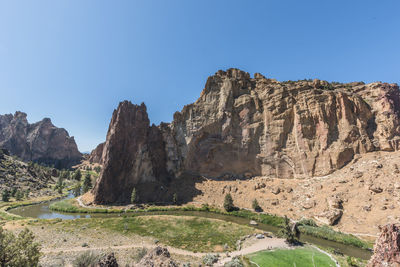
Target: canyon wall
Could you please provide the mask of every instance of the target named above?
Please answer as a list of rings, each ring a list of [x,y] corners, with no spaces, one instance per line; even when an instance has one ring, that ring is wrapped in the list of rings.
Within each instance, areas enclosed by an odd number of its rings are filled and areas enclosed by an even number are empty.
[[[68,132],[64,129],[55,127],[49,118],[46,118],[41,121],[31,124],[27,122],[27,114],[17,111],[14,115],[10,114],[0,115],[0,148],[5,148],[13,155],[15,155],[25,161],[32,161],[48,165],[53,165],[58,168],[68,168],[80,162],[82,156],[77,147],[74,138],[69,136]]]
[[[352,160],[354,155],[377,150],[392,151],[399,149],[400,123],[399,109],[400,105],[399,87],[395,84],[379,83],[330,83],[318,80],[310,80],[279,82],[256,73],[252,79],[248,73],[235,69],[219,71],[208,79],[199,99],[195,103],[185,106],[181,112],[175,112],[172,123],[163,123],[158,126],[150,126],[145,105],[137,106],[126,101],[121,103],[113,115],[102,154],[103,169],[94,190],[95,202],[99,203],[128,201],[130,191],[137,185],[148,183],[157,183],[166,186],[171,179],[183,177],[188,174],[214,179],[249,178],[255,176],[268,176],[280,178],[302,178],[326,175],[342,167]]]

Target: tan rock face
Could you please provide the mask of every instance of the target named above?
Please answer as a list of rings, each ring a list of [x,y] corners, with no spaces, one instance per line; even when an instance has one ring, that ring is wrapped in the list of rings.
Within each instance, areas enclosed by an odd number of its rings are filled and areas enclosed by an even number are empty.
[[[46,118],[39,122],[32,124],[28,123],[26,114],[21,112],[17,112],[13,114],[0,115],[0,146],[10,151],[11,154],[17,156],[26,161],[33,161],[49,165],[53,165],[59,168],[67,168],[78,163],[81,160],[82,156],[77,147],[74,138],[69,136],[68,132],[64,129],[55,127],[52,123],[50,119]]]
[[[332,84],[321,80],[290,82],[278,82],[258,74],[252,79],[248,73],[235,69],[219,71],[208,79],[199,99],[195,103],[185,106],[182,111],[174,113],[174,120],[169,124],[162,124],[153,130],[163,137],[157,144],[164,147],[166,162],[158,161],[171,177],[180,177],[184,174],[200,175],[211,178],[226,179],[242,177],[247,179],[256,176],[267,176],[281,178],[305,178],[326,175],[344,166],[353,159],[355,155],[376,150],[394,151],[398,149],[399,129],[399,113],[400,99],[398,86],[381,83],[366,84],[361,83],[341,84]],[[112,145],[104,148],[103,160]],[[135,158],[136,151],[132,149],[130,157]],[[141,177],[131,178],[132,181],[141,181]],[[111,175],[102,179],[113,180]],[[113,160],[121,160],[117,155]],[[163,177],[153,176],[155,180]],[[122,134],[120,140],[125,140]]]
[[[400,230],[399,225],[389,224],[382,227],[380,235],[375,244],[374,249],[374,253],[367,266],[373,267],[388,266],[400,266]]]

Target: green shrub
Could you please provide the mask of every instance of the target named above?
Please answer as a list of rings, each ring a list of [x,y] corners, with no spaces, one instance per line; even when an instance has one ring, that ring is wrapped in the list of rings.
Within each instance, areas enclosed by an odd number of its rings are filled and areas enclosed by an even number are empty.
[[[30,230],[26,229],[19,233],[17,237],[12,233],[8,231],[4,230],[0,226],[0,266],[16,267],[23,266],[37,266],[39,261],[40,255],[40,245],[34,242],[34,235]]]
[[[225,195],[224,204],[223,203],[224,209],[228,212],[229,212],[233,211],[235,207],[234,208],[232,196],[229,193]]]
[[[219,257],[218,255],[212,254],[208,254],[203,257],[202,262],[207,266],[213,266],[213,264],[217,262]]]
[[[254,199],[252,203],[252,207],[254,211],[258,212],[262,211],[262,208],[260,207],[258,202],[257,199]]]
[[[233,257],[231,261],[224,264],[224,267],[244,267],[244,266],[239,257]]]
[[[346,260],[349,267],[357,267],[361,266],[357,260],[358,259],[352,258],[354,257],[347,256]]]
[[[293,228],[290,224],[290,221],[287,216],[285,216],[284,221],[283,228],[280,230],[278,234],[286,239],[286,241],[290,244],[295,244],[299,242],[299,237],[300,233],[295,225]]]
[[[147,253],[147,249],[143,247],[144,248],[139,248],[137,252],[135,253],[133,257],[132,257],[135,262],[139,262]]]
[[[88,251],[87,251],[78,256],[73,262],[73,266],[76,267],[87,267],[95,265],[98,261],[99,259],[99,255],[92,253],[94,252]]]
[[[310,219],[301,219],[297,224],[298,226],[302,225],[306,225],[314,227],[317,227],[317,225],[314,220]]]
[[[307,225],[301,225],[298,227],[301,233],[328,240],[333,241],[347,245],[349,245],[361,248],[367,249],[371,247],[369,244],[352,235],[339,232],[338,232],[327,226],[317,227],[315,227]]]
[[[3,189],[2,196],[2,201],[7,202],[9,201],[10,197],[10,193],[6,188],[4,191]]]

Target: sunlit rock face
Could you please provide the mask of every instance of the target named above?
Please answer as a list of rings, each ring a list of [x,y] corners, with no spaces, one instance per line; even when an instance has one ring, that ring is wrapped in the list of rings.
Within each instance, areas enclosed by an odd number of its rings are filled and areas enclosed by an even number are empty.
[[[137,106],[123,101],[113,115],[102,156],[104,168],[95,190],[97,202],[112,201],[116,198],[105,199],[105,195],[109,195],[111,191],[105,188],[114,188],[117,183],[120,200],[127,200],[128,194],[123,192],[131,190],[135,184],[152,181],[165,181],[188,174],[204,176],[209,178],[225,179],[259,176],[271,176],[281,178],[301,178],[326,175],[344,166],[357,154],[378,150],[393,151],[399,149],[399,112],[400,102],[399,89],[396,84],[376,83],[367,84],[361,83],[340,84],[317,80],[310,80],[279,82],[256,73],[252,79],[249,74],[237,69],[230,69],[226,71],[219,71],[208,79],[199,99],[195,103],[185,106],[181,112],[175,112],[172,123],[163,123],[159,126],[150,126],[144,104]],[[108,171],[106,166],[118,166]]]
[[[82,156],[77,147],[74,138],[69,136],[68,132],[64,129],[55,127],[48,117],[36,123],[29,124],[27,120],[27,114],[17,111],[14,115],[10,114],[0,115],[0,147],[7,149],[13,155],[15,155],[25,161],[34,161],[48,165],[52,165],[58,168],[68,168],[80,162]]]

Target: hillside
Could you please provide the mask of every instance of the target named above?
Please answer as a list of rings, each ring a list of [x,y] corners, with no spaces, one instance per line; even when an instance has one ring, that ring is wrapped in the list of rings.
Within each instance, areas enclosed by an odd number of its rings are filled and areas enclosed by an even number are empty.
[[[9,155],[8,151],[0,148],[0,192],[4,192],[4,190],[8,190],[10,192],[15,191],[19,191],[26,195],[34,197],[49,195],[56,195],[57,193],[52,187],[55,183],[59,175],[59,171],[55,169],[41,166],[33,163],[26,163],[14,157]]]

